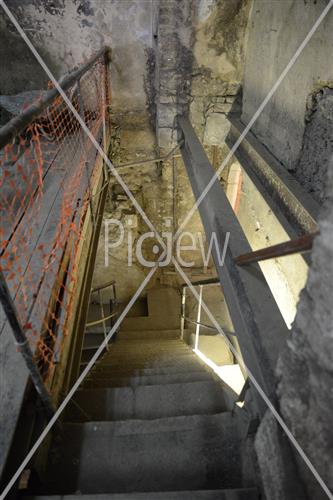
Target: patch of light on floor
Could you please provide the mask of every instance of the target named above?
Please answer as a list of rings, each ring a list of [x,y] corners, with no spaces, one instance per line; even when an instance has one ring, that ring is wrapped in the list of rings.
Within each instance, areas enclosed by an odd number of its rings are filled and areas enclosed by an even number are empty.
[[[194,353],[206,364],[234,391],[237,395],[239,395],[245,383],[245,379],[241,370],[238,364],[230,365],[218,366],[198,349],[193,349]]]

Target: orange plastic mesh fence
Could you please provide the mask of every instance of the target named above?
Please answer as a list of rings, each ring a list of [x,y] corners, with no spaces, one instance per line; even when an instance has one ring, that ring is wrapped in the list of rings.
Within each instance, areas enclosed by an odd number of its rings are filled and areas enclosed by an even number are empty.
[[[26,129],[0,151],[0,204],[1,226],[0,230],[1,248],[0,265],[15,303],[23,327],[44,378],[48,379],[61,355],[68,332],[68,325],[73,313],[73,299],[75,295],[77,282],[78,250],[83,224],[92,195],[90,186],[95,168],[102,168],[96,164],[97,152],[91,141],[83,132],[78,121],[59,95]],[[66,93],[98,142],[103,143],[103,127],[106,123],[106,109],[109,99],[108,76],[103,56]]]

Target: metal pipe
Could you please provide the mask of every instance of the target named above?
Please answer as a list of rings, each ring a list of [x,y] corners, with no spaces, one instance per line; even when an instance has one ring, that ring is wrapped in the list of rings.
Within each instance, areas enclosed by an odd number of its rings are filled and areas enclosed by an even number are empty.
[[[246,265],[251,263],[280,257],[309,251],[312,249],[314,238],[320,233],[318,232],[306,235],[299,238],[278,244],[274,245],[255,251],[240,255],[234,259],[235,263],[240,266]]]
[[[92,189],[89,170],[89,163],[87,160],[88,156],[88,152],[85,138],[86,139],[84,130],[80,126],[80,138],[82,147],[85,157],[85,171],[87,180],[87,184],[89,196],[89,204],[91,219],[93,230],[95,230],[96,226],[96,222],[93,207],[92,193]],[[83,100],[81,91],[80,78],[77,82],[77,92],[79,107],[79,113],[84,123],[88,126],[85,119],[85,112]]]
[[[34,361],[33,353],[32,352],[19,320],[14,303],[9,292],[5,278],[2,272],[0,270],[0,300],[16,341],[19,351],[22,355],[31,377],[32,382],[43,404],[46,414],[49,419],[53,417],[55,410],[49,394],[46,389],[38,369]]]
[[[200,323],[185,316],[182,316],[182,319],[184,319],[184,321],[187,321],[193,324],[200,325],[200,327],[202,327],[213,330],[218,332],[219,331],[216,327],[202,323],[200,321]],[[224,333],[229,336],[235,336],[237,335],[233,332],[228,331],[227,333],[223,328]],[[222,330],[222,327],[221,328]]]
[[[181,333],[180,338],[183,339],[184,335],[185,317],[185,312],[186,294],[186,289],[184,286],[182,290],[181,310]]]
[[[107,336],[106,321],[104,313],[104,308],[102,300],[101,292],[99,289],[98,293],[99,303],[100,304],[101,318],[103,326],[104,339],[106,340]],[[106,344],[106,349],[109,350],[109,347],[107,343]]]
[[[121,168],[134,166],[157,162],[161,161],[165,161],[169,159],[174,152],[182,145],[178,144],[166,155],[167,156],[162,157],[139,161],[126,163],[113,166],[117,169]],[[177,157],[181,157],[180,153]],[[173,157],[176,158],[175,154]]]
[[[86,323],[86,327],[89,327],[97,325],[104,322],[113,317],[117,315],[117,313],[115,312],[103,318],[92,322]]]
[[[199,285],[199,299],[198,303],[197,320],[195,338],[195,350],[197,350],[199,345],[200,326],[201,312],[202,300],[203,286],[201,285]]]
[[[111,281],[110,281],[98,287],[94,288],[91,289],[91,293],[93,293],[106,288],[110,286],[114,287],[113,286],[115,285],[115,281],[113,280]]]
[[[181,143],[180,143],[171,150],[166,156],[152,159],[144,160],[138,162],[134,162],[116,165],[113,166],[117,170],[122,168],[126,168],[134,166],[139,166],[145,164],[154,163],[167,160],[170,158],[174,151],[181,147]],[[110,184],[111,176],[102,186],[98,192],[93,195],[97,196]],[[181,157],[180,153],[179,155],[173,155],[173,158],[179,158]]]
[[[28,107],[23,113],[14,117],[0,129],[0,150],[9,143],[32,122],[37,118],[46,107],[50,105],[59,94],[57,88],[52,88],[46,93],[42,99]],[[59,84],[64,91],[70,87],[95,64],[98,59],[103,55],[104,55],[110,59],[111,49],[107,47],[103,47],[84,64],[69,74],[64,76],[59,80]]]
[[[208,285],[214,285],[220,284],[219,278],[209,278],[205,280],[200,280],[190,283],[194,286],[203,285],[203,286]],[[186,288],[189,286],[185,283],[181,285],[183,287],[181,288]]]

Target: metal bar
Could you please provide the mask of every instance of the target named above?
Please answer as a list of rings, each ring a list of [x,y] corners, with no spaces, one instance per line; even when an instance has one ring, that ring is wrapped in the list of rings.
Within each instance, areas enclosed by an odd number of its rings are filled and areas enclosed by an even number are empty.
[[[240,266],[269,259],[290,255],[297,253],[306,252],[312,250],[313,243],[315,236],[319,234],[318,232],[312,234],[303,236],[294,240],[289,241],[274,245],[255,251],[246,254],[240,255],[234,259],[235,263]]]
[[[188,317],[184,316],[184,317],[182,316],[183,319],[193,324],[199,324],[201,327],[216,331],[216,332],[220,331],[215,327],[201,322],[199,323],[196,321]],[[236,334],[234,332],[226,331],[221,327],[225,334],[229,336],[236,336]]]
[[[93,293],[98,292],[98,291],[106,288],[110,286],[114,287],[113,286],[115,285],[115,281],[113,280],[111,281],[110,281],[104,284],[99,286],[100,287],[93,288],[91,289],[91,293]]]
[[[22,131],[41,114],[44,109],[51,104],[58,95],[57,89],[53,88],[48,91],[40,101],[30,106],[21,114],[12,118],[11,120],[0,129],[0,150],[9,143]],[[82,65],[77,69],[59,79],[59,84],[64,91],[70,87],[95,64],[98,59],[103,55],[107,56],[110,52],[109,47],[103,47],[86,63]]]
[[[168,154],[162,157],[139,161],[126,163],[117,165],[115,165],[115,168],[118,169],[126,167],[129,167],[142,165],[150,163],[156,163],[154,162],[164,161],[168,160],[172,155],[173,158],[180,157],[182,156],[180,155],[173,155],[173,154],[180,146],[178,143]]]
[[[101,291],[99,289],[98,293],[99,303],[100,304],[101,316],[103,326],[104,338],[106,339],[107,336],[106,323],[104,312],[104,308],[101,295]],[[106,345],[106,349],[108,350],[108,345]]]
[[[208,285],[220,284],[220,281],[218,277],[216,278],[209,278],[204,280],[200,280],[192,282],[190,283],[194,286],[203,285],[203,286]],[[187,288],[189,286],[185,283],[181,285],[183,288]]]
[[[110,313],[112,313],[115,307],[115,310],[117,307],[117,300],[116,287],[116,283],[114,282],[112,286],[113,300],[111,300],[110,309]],[[118,315],[118,312],[116,311],[115,312],[115,317],[119,316]],[[111,325],[113,325],[113,320],[111,320]],[[120,329],[118,328],[115,333]]]
[[[88,150],[86,144],[86,138],[84,130],[80,126],[80,137],[82,146],[85,156],[85,171],[87,180],[87,184],[89,196],[89,205],[91,217],[91,221],[94,231],[96,226],[96,222],[93,208],[92,195],[92,189],[91,185],[89,167],[89,163],[87,159],[88,157]],[[77,91],[79,106],[79,113],[83,121],[87,126],[89,128],[86,122],[85,117],[85,112],[83,100],[81,90],[80,79],[77,82]]]
[[[172,155],[173,151],[174,151],[180,147],[179,143],[177,146],[170,151],[167,155],[163,157],[146,160],[143,160],[139,162],[134,162],[123,164],[118,165],[114,165],[115,170],[116,169],[127,168],[133,166],[145,164],[154,163],[162,161],[166,161]],[[109,178],[103,185],[100,189],[100,191],[104,190],[106,186],[109,186],[110,182]],[[181,157],[180,153],[179,155],[173,155],[172,158],[181,158]],[[96,193],[95,196],[98,194],[100,193]]]
[[[201,285],[199,285],[199,299],[198,303],[197,320],[196,324],[195,341],[195,350],[198,350],[199,343],[200,327],[201,312],[202,302],[203,286]]]
[[[96,203],[96,218],[97,226],[95,232],[91,236],[89,240],[84,243],[88,246],[88,254],[87,261],[83,275],[80,290],[78,303],[75,314],[72,330],[75,334],[70,346],[69,358],[67,362],[64,374],[63,382],[64,386],[63,393],[67,394],[68,391],[79,375],[80,362],[87,317],[92,287],[92,280],[97,251],[99,236],[103,218],[103,214],[106,198],[106,191],[101,191]],[[95,165],[98,165],[102,158],[97,156]],[[111,139],[108,135],[108,141]]]
[[[113,299],[115,306],[117,303],[116,287],[116,282],[114,281],[112,285]]]
[[[180,329],[181,331],[180,338],[183,339],[184,335],[185,317],[186,296],[186,289],[184,286],[182,290],[181,309],[181,325]]]
[[[317,221],[320,210],[320,206],[304,188],[300,185],[296,179],[270,152],[267,148],[258,141],[250,130],[235,153],[241,164],[264,198],[287,231],[290,238],[292,239],[304,233],[314,233],[317,229]],[[246,126],[238,119],[230,116],[231,130],[226,140],[226,144],[231,148]]]
[[[0,270],[0,300],[16,341],[16,343],[28,369],[33,384],[42,402],[46,414],[49,419],[53,417],[55,410],[49,394],[46,389],[38,369],[34,361],[34,357],[17,315],[15,305],[10,295],[5,278],[2,272]]]
[[[117,313],[115,312],[103,318],[92,322],[86,323],[86,327],[89,327],[94,326],[103,322],[104,322],[117,315]]]
[[[213,245],[212,254],[215,265],[244,361],[246,365],[271,401],[276,402],[276,394],[275,390],[276,382],[274,370],[279,353],[289,336],[289,332],[268,285],[257,263],[250,268],[237,266],[233,259],[238,255],[248,253],[252,250],[236,217],[217,176],[209,161],[205,152],[187,117],[178,117],[180,139],[185,141],[181,151],[195,198],[198,199],[211,179],[215,180],[210,189],[198,207],[208,242],[215,234],[217,245]],[[266,410],[266,405],[258,393],[254,391],[258,414],[263,415]],[[220,260],[219,249],[224,247],[224,243],[229,234],[230,238],[223,265]]]

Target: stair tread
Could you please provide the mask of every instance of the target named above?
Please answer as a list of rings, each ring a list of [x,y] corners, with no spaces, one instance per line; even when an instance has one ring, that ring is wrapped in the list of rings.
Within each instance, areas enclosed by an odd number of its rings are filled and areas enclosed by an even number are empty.
[[[127,365],[125,370],[124,364],[115,364],[101,368],[93,368],[90,374],[90,378],[107,378],[115,376],[122,376],[125,374],[133,375],[146,372],[146,374],[176,373],[192,371],[200,371],[200,366],[195,362],[181,362],[177,363],[163,362],[146,362],[146,363]],[[208,371],[204,368],[203,366],[203,371]],[[183,371],[179,369],[183,367]]]
[[[187,354],[186,355],[172,356],[174,357],[169,356],[151,357],[122,357],[116,357],[106,360],[102,360],[96,365],[96,369],[105,369],[114,367],[119,366],[123,366],[126,362],[126,366],[130,366],[131,368],[135,366],[143,367],[150,364],[172,365],[185,363],[195,365],[200,365],[201,362],[195,355]]]
[[[134,418],[151,419],[170,416],[216,413],[227,410],[227,406],[221,384],[213,380],[208,381],[197,381],[158,385],[139,385],[134,387],[79,389],[73,398],[77,404],[71,406],[67,412],[66,419],[71,421],[94,420],[117,420]]]
[[[60,452],[51,454],[49,464],[49,480],[47,484],[48,491],[67,492],[79,491],[85,493],[113,493],[139,491],[158,491],[199,489],[229,488],[242,486],[241,441],[237,418],[229,412],[212,415],[199,415],[172,417],[150,420],[131,420],[116,422],[92,422],[64,424],[64,441]]]
[[[144,385],[154,385],[169,384],[192,381],[203,380],[212,380],[212,375],[205,370],[196,371],[166,374],[130,375],[129,376],[119,375],[111,376],[107,378],[97,378],[99,379],[90,378],[86,379],[82,387],[89,385],[89,387],[94,387],[95,382],[96,387],[105,385],[105,387],[118,387]]]
[[[30,497],[23,497],[27,500],[111,500],[160,500],[197,500],[259,500],[258,491],[254,488],[236,488],[238,489],[208,490],[176,491],[158,492],[139,492],[107,494],[95,494],[91,495],[87,494],[83,495],[79,494],[75,495],[45,495]]]

